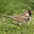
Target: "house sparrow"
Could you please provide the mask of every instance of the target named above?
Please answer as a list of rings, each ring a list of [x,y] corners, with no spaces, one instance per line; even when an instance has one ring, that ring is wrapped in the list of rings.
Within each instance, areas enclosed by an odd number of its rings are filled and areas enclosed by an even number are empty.
[[[24,13],[19,15],[13,16],[11,18],[16,21],[20,23],[21,26],[22,22],[25,23],[29,22],[32,11],[30,10],[26,10]]]

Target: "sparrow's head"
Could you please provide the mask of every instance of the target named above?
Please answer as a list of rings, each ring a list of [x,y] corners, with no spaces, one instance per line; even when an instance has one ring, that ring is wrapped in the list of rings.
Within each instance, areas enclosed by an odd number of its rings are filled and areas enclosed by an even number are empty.
[[[28,12],[31,17],[32,11],[31,10],[26,10],[27,14]]]

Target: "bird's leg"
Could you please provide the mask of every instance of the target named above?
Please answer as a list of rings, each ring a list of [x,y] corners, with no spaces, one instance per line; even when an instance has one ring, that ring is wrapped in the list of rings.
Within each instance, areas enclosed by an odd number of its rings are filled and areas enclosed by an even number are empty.
[[[21,27],[22,24],[23,23],[18,23],[17,25],[19,30],[22,26]]]
[[[21,27],[22,23],[20,23],[16,21],[15,21],[17,25],[20,25]]]
[[[23,23],[19,23],[20,27],[22,24]]]

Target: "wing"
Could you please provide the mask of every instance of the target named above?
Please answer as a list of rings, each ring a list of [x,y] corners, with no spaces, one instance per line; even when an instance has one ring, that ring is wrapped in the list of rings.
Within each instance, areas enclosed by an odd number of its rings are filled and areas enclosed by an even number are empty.
[[[19,14],[21,15],[12,16],[13,19],[20,22],[26,22],[24,21],[28,20],[29,17],[25,14]]]

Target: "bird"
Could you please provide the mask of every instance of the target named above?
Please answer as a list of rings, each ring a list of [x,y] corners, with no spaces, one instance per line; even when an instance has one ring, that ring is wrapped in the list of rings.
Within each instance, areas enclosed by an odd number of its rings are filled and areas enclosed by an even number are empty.
[[[27,10],[22,14],[12,16],[4,15],[2,16],[6,16],[11,18],[16,21],[18,21],[15,23],[19,23],[21,25],[22,23],[26,23],[29,22],[31,14],[32,14],[32,11],[31,10]]]
[[[11,17],[13,20],[17,21],[18,24],[18,21],[21,26],[22,23],[26,23],[29,22],[31,14],[32,14],[32,11],[30,10],[26,10],[23,14],[17,15],[15,17],[15,15]]]

